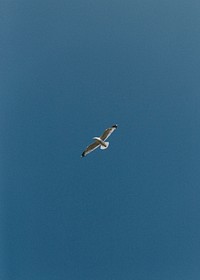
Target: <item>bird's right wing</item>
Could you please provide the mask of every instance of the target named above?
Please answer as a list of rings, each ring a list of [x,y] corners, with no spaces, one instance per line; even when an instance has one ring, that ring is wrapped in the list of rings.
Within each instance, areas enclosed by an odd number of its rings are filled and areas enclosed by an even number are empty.
[[[94,142],[87,147],[82,154],[81,157],[84,157],[88,154],[93,151],[100,146],[99,142],[97,141]]]
[[[117,125],[113,125],[112,127],[106,129],[100,137],[104,142],[117,128]]]

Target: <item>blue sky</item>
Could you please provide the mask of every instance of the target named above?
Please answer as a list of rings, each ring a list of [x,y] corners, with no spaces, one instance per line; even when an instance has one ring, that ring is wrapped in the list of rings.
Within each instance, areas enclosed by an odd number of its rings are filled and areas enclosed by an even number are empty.
[[[1,278],[7,280],[62,280],[66,279],[73,280],[157,280],[195,280],[200,278],[200,170],[199,166],[200,144],[200,93],[199,71],[200,67],[200,32],[199,1],[151,1],[80,1],[1,1],[1,81],[0,85],[1,159],[1,238],[0,244]],[[104,151],[97,150],[85,158],[79,156],[95,135],[99,136],[104,129],[116,123],[120,126],[110,139],[110,147]]]

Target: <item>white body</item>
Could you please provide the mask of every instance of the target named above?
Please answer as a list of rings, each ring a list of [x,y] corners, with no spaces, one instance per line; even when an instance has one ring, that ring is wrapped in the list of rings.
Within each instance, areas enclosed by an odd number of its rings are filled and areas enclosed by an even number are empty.
[[[109,144],[109,142],[107,142],[103,141],[100,137],[94,137],[92,138],[98,141],[100,145],[100,149],[104,149],[108,148]]]

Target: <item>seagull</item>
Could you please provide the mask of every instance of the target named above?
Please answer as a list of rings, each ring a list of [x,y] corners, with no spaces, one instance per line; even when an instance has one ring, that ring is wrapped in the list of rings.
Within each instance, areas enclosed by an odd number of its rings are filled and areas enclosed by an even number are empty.
[[[100,137],[93,137],[93,138],[95,141],[86,148],[82,154],[81,157],[85,157],[88,154],[93,151],[97,148],[100,147],[100,149],[104,150],[104,149],[108,148],[109,144],[109,142],[105,142],[106,139],[116,130],[118,126],[116,124],[111,127],[106,129]]]

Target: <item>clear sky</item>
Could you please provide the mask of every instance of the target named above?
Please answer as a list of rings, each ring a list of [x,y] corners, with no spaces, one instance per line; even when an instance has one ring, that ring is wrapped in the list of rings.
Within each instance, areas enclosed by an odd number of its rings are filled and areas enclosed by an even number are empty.
[[[0,216],[1,220],[0,259],[1,263],[0,278],[6,280],[194,280],[200,279],[200,80],[200,2],[196,0],[114,0],[58,0],[54,1],[40,0],[2,0],[0,4],[1,47],[0,80],[0,161],[1,177]],[[108,127],[116,123],[120,126],[110,138],[110,146],[106,151],[97,150],[84,158],[79,157],[94,136],[98,136]]]

